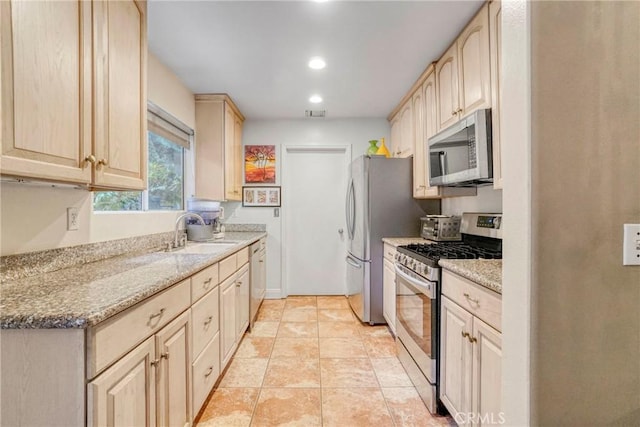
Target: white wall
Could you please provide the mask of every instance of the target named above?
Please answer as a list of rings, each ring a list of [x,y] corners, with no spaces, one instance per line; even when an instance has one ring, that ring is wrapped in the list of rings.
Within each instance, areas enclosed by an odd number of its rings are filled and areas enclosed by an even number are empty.
[[[247,120],[244,125],[243,134],[243,145],[276,145],[278,159],[282,159],[281,145],[351,145],[353,158],[365,153],[369,145],[367,140],[384,138],[389,141],[389,123],[384,119],[316,119],[284,120]],[[283,225],[280,217],[274,217],[274,208],[242,207],[240,202],[225,203],[225,223],[266,223],[268,236],[267,247],[267,297],[278,298],[282,295],[281,281],[282,277],[282,233]],[[280,161],[276,165],[276,186],[281,184],[282,169]],[[319,211],[317,220],[322,222],[322,215]],[[286,197],[286,189],[282,188],[282,195]]]
[[[92,213],[92,194],[88,191],[61,186],[53,187],[49,184],[32,185],[3,182],[0,187],[1,196],[0,217],[0,255],[7,255],[76,245],[169,231],[173,230],[177,212]],[[195,104],[193,95],[180,81],[177,77],[151,54],[149,54],[148,71],[148,96],[151,101],[172,114],[189,126],[195,126]],[[68,206],[79,208],[79,231],[66,231],[66,214]]]

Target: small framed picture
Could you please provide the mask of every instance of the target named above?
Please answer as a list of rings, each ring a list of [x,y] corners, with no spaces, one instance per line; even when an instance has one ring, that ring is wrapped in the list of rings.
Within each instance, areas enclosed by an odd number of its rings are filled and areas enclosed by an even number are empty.
[[[248,207],[281,207],[281,186],[243,186],[243,192],[242,205]]]

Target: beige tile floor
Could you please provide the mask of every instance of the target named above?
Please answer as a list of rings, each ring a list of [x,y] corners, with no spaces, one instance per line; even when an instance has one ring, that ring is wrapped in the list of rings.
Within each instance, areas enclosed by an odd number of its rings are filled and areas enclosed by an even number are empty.
[[[429,413],[396,357],[395,343],[386,326],[371,326],[360,323],[352,313],[344,297],[312,296],[263,301],[253,330],[245,335],[218,387],[211,396],[197,423],[197,427],[224,426],[337,426],[342,427],[377,426],[444,426],[455,425],[449,417],[434,417]]]

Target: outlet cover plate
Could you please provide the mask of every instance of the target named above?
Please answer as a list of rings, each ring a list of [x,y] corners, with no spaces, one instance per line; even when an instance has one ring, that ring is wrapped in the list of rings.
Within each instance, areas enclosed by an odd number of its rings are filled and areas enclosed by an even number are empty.
[[[640,265],[640,224],[624,224],[623,251],[623,265]]]
[[[70,231],[74,231],[79,229],[79,215],[78,208],[76,207],[70,207],[68,208],[67,209],[67,230]]]

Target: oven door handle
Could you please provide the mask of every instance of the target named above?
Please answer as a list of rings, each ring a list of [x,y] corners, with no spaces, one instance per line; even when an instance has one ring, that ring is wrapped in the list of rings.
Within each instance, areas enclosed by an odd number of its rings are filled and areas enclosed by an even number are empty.
[[[403,271],[398,265],[399,264],[394,264],[396,274],[403,280],[407,282],[416,288],[422,293],[431,299],[436,299],[436,288],[435,283],[427,281],[421,281],[412,277]]]

